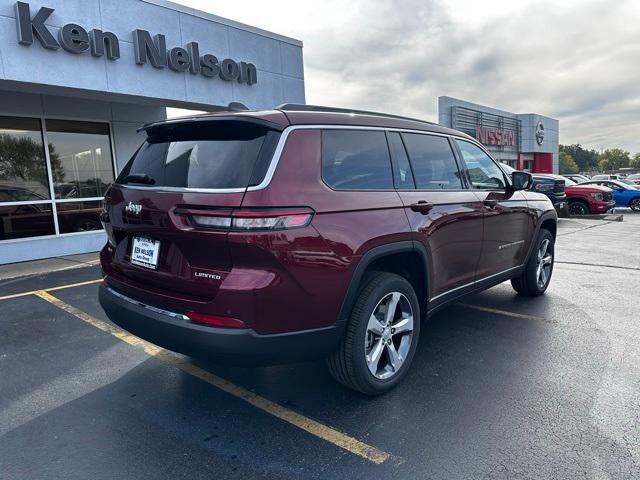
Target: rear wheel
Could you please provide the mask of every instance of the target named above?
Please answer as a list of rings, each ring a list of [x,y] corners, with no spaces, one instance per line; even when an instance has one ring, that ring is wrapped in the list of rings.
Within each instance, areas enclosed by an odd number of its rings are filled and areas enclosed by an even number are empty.
[[[635,211],[640,211],[640,198],[634,198],[630,203],[629,205],[632,210]]]
[[[352,311],[345,335],[338,350],[329,356],[328,363],[330,371],[336,380],[348,387],[366,394],[375,395],[381,394],[395,387],[405,375],[413,358],[418,340],[420,327],[420,315],[418,299],[412,286],[405,278],[395,274],[380,272],[375,272],[367,276]]]
[[[518,277],[511,280],[512,286],[519,294],[527,296],[537,296],[543,294],[546,290],[549,284],[553,270],[554,260],[554,239],[552,234],[546,229],[541,229],[533,252],[522,274]]]
[[[579,201],[573,201],[569,203],[569,211],[571,215],[585,215],[589,213],[589,209],[587,204],[585,202]]]

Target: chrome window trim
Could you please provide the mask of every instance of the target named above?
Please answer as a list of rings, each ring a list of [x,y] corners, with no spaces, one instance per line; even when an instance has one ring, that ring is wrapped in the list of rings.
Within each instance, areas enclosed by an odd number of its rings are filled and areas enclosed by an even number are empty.
[[[145,190],[163,192],[210,193],[239,193],[259,191],[268,187],[271,182],[281,158],[287,140],[292,131],[300,130],[334,129],[351,130],[365,130],[397,132],[402,133],[414,133],[439,136],[450,138],[456,138],[474,143],[481,148],[495,161],[484,148],[473,139],[465,136],[405,128],[374,126],[342,125],[323,124],[310,124],[306,125],[290,125],[283,130],[264,178],[260,184],[246,188],[202,188],[172,187],[136,186],[113,183],[116,187],[137,190]],[[394,189],[384,191],[396,191]]]
[[[512,267],[502,271],[474,281],[458,287],[448,290],[429,299],[429,303],[437,299],[446,295],[454,292],[474,285],[478,283],[509,272],[516,270],[523,267],[525,265],[518,265],[520,266]]]
[[[149,305],[139,301],[131,298],[120,293],[107,286],[106,288],[110,293],[119,298],[132,304],[145,309],[149,310],[153,312],[181,320],[189,321],[189,318],[185,315],[173,312]]]

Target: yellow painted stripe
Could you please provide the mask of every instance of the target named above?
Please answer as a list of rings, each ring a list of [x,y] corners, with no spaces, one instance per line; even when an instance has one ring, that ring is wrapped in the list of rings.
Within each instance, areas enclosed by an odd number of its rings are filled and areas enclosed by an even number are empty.
[[[300,414],[228,381],[186,361],[182,358],[136,337],[117,327],[102,321],[70,305],[51,295],[46,290],[36,291],[37,296],[93,326],[133,346],[143,349],[147,354],[192,376],[208,383],[233,396],[243,400],[263,411],[343,449],[376,464],[381,464],[389,459],[391,455],[339,431]]]
[[[524,314],[497,309],[481,306],[462,303],[458,303],[457,305],[467,308],[474,309],[480,311],[497,314],[499,315],[531,320],[543,321],[546,320],[542,317]]]
[[[38,294],[41,291],[49,292],[54,291],[70,288],[93,284],[97,283],[102,282],[102,279],[97,279],[88,281],[52,287],[41,290],[35,290],[13,294],[2,296],[0,296],[0,300],[3,300]]]

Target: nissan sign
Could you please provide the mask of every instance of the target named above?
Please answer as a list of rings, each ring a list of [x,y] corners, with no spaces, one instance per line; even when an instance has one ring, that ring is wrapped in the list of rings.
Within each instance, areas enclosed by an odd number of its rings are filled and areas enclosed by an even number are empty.
[[[478,126],[476,129],[476,139],[481,143],[485,145],[500,146],[514,146],[516,139],[516,132],[513,130]]]

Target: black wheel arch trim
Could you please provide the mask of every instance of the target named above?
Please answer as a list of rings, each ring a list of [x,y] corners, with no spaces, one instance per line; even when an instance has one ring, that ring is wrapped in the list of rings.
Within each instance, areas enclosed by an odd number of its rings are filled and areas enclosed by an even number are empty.
[[[556,228],[556,232],[551,232],[554,238],[554,243],[557,236],[557,224],[558,216],[556,210],[548,210],[543,213],[538,219],[536,226],[535,232],[533,236],[529,246],[529,250],[525,259],[524,265],[527,264],[534,250],[536,242],[543,224],[545,222],[548,220],[553,220],[555,224]]]
[[[374,261],[384,257],[399,253],[412,252],[418,253],[422,258],[427,285],[429,284],[428,269],[428,257],[426,249],[422,243],[411,240],[406,240],[385,244],[372,248],[364,253],[360,258],[352,274],[348,289],[344,297],[338,317],[337,323],[341,323],[345,324],[348,320],[357,296],[360,290],[363,277],[367,269]],[[416,292],[420,301],[427,299],[420,299],[420,295]]]

